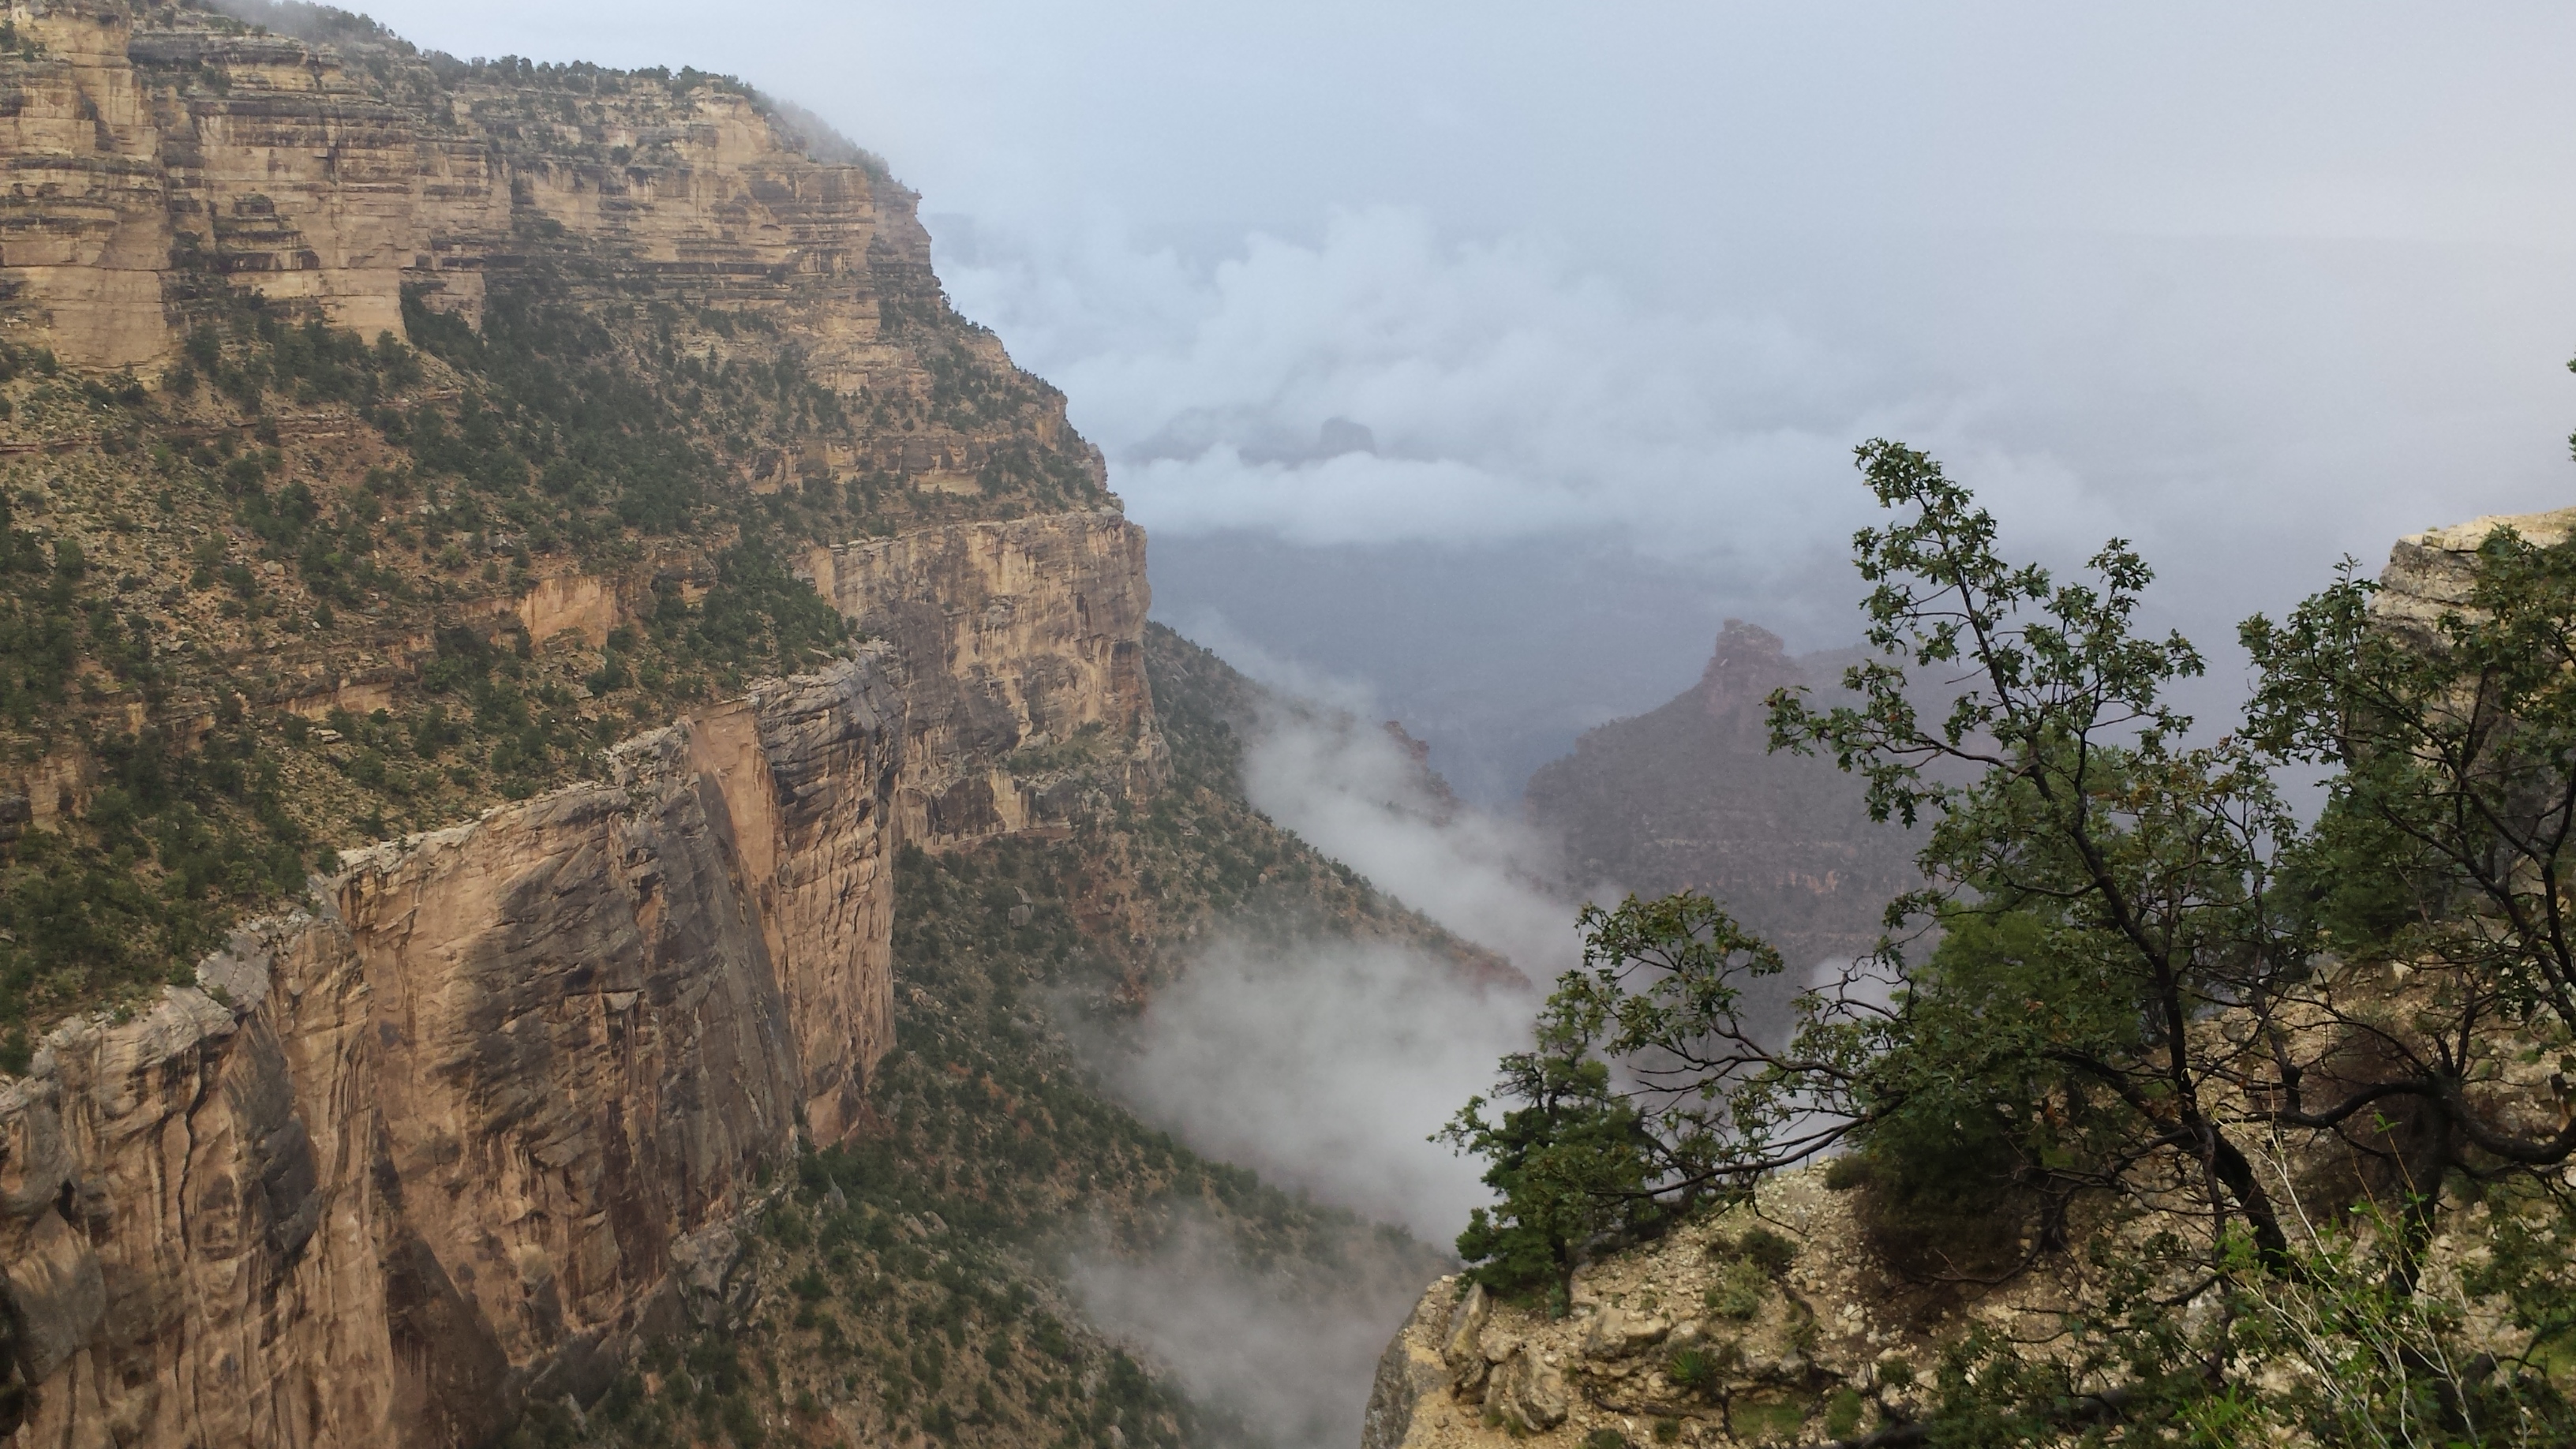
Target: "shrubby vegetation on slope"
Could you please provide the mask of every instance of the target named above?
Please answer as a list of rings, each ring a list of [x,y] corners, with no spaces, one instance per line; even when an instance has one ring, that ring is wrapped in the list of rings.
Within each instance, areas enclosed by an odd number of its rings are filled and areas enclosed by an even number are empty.
[[[1875,657],[1847,677],[1859,702],[1823,710],[1786,691],[1771,700],[1774,746],[1824,752],[1864,778],[1877,817],[1927,825],[1924,890],[1892,903],[1882,951],[1808,993],[1786,1040],[1739,1013],[1746,984],[1781,971],[1780,957],[1707,899],[1686,896],[1590,912],[1588,954],[1544,1008],[1535,1050],[1506,1061],[1499,1116],[1474,1103],[1452,1129],[1506,1199],[1460,1241],[1482,1281],[1513,1294],[1558,1295],[1583,1256],[1655,1233],[1781,1169],[1831,1153],[1833,1184],[1861,1191],[1880,1255],[1915,1277],[1970,1286],[2083,1261],[2093,1286],[2036,1335],[1967,1334],[1912,1435],[1949,1445],[2075,1438],[2241,1443],[2278,1430],[2326,1442],[2560,1443],[2576,1431],[2563,1366],[2575,1323],[2564,1185],[2576,1138],[2562,1103],[2576,987],[2564,935],[2576,818],[2576,543],[2539,544],[2500,529],[2479,548],[2466,597],[2420,615],[2383,615],[2352,570],[2281,622],[2244,627],[2260,676],[2242,729],[2206,742],[2170,704],[2170,686],[2204,667],[2189,642],[2134,627],[2147,565],[2116,540],[2072,583],[1997,555],[1993,519],[1922,453],[1877,442],[1860,450],[1866,480],[1894,519],[1857,540]],[[2331,770],[2326,808],[2312,825],[2284,805],[2275,781],[2302,765]],[[1907,687],[1918,673],[1958,683],[1947,712],[1925,718]]]
[[[897,864],[897,1043],[872,1088],[873,1123],[850,1146],[806,1155],[779,1184],[749,1260],[756,1301],[739,1331],[711,1330],[657,1349],[584,1420],[539,1404],[515,1437],[528,1445],[901,1442],[1065,1448],[1259,1443],[1262,1429],[1221,1403],[1197,1403],[1086,1321],[1062,1274],[1074,1256],[1144,1259],[1186,1231],[1208,1231],[1282,1303],[1430,1279],[1447,1260],[1404,1234],[1295,1197],[1240,1167],[1203,1158],[1119,1106],[1064,1037],[1059,1014],[1073,1011],[1113,1029],[1201,932],[1217,920],[1282,937],[1386,936],[1457,954],[1463,968],[1493,965],[1392,904],[1250,808],[1234,775],[1250,686],[1213,656],[1156,625],[1148,634],[1148,667],[1175,763],[1175,785],[1143,809],[1115,809],[1064,840],[1003,840],[938,856],[908,849]]]
[[[1035,443],[1044,390],[977,346],[930,282],[889,286],[887,339],[919,359],[922,384],[842,396],[816,383],[764,314],[718,306],[682,287],[641,287],[583,244],[535,229],[519,268],[493,277],[480,331],[407,295],[405,337],[362,338],[198,276],[181,359],[154,390],[129,377],[74,380],[37,351],[0,354],[0,438],[17,446],[0,477],[0,759],[33,784],[0,796],[0,1073],[22,1069],[31,1034],[69,1009],[127,1001],[186,970],[238,918],[294,897],[339,848],[443,823],[592,774],[598,748],[760,678],[810,667],[848,642],[844,621],[787,567],[792,549],[949,519],[1096,505],[1106,498],[1078,439]],[[897,474],[789,462],[940,422],[1031,435],[997,448],[974,495],[919,490]],[[601,640],[533,637],[512,608],[532,588],[570,573],[598,581],[627,620]]]

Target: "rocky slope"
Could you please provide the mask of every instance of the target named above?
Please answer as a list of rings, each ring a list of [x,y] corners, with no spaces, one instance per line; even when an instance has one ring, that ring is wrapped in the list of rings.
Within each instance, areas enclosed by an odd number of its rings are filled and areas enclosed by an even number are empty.
[[[1580,737],[1574,754],[1543,767],[1530,779],[1525,798],[1531,820],[1564,842],[1568,871],[1578,886],[1607,880],[1650,897],[1689,889],[1708,894],[1799,964],[1867,952],[1877,941],[1885,904],[1910,884],[1913,845],[1904,831],[1868,820],[1859,784],[1826,760],[1769,753],[1765,698],[1775,689],[1805,687],[1822,692],[1837,682],[1843,660],[1791,658],[1778,638],[1757,626],[1729,620],[1696,687],[1647,714],[1598,726]]]
[[[1579,1272],[1564,1318],[1501,1301],[1452,1277],[1435,1283],[1382,1358],[1361,1441],[1364,1449],[1460,1449],[1513,1442],[1729,1445],[1804,1444],[1840,1439],[1917,1415],[1913,1375],[1937,1360],[1939,1342],[1965,1325],[1957,1304],[1930,1303],[1871,1253],[1848,1194],[1829,1190],[1819,1169],[1766,1182],[1753,1205],[1691,1221],[1651,1247],[1612,1256]]]

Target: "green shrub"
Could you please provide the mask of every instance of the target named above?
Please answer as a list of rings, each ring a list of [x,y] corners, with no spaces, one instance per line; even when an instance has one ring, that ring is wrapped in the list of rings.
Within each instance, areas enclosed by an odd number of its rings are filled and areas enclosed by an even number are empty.
[[[1863,1411],[1863,1400],[1857,1392],[1848,1386],[1841,1386],[1832,1391],[1826,1402],[1824,1421],[1825,1434],[1837,1440],[1852,1437],[1860,1427]]]
[[[1799,1249],[1789,1239],[1765,1227],[1756,1226],[1748,1230],[1735,1246],[1736,1255],[1773,1275],[1783,1273],[1795,1260]]]
[[[1675,1351],[1667,1361],[1666,1374],[1676,1385],[1693,1392],[1704,1392],[1715,1386],[1721,1367],[1714,1355],[1704,1349],[1694,1346]]]
[[[1736,1260],[1723,1269],[1717,1282],[1709,1286],[1704,1295],[1705,1304],[1709,1311],[1720,1317],[1736,1321],[1750,1320],[1759,1314],[1769,1287],[1769,1275],[1759,1264],[1749,1260]]]

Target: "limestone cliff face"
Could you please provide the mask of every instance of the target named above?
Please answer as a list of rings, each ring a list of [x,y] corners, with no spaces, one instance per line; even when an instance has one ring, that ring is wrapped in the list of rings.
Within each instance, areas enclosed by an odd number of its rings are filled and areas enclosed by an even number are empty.
[[[33,1401],[11,1444],[180,1443],[468,1445],[489,1440],[526,1397],[593,1390],[636,1336],[722,1311],[730,1232],[761,1170],[860,1121],[869,1068],[892,1043],[891,852],[1061,824],[1104,779],[1142,790],[1162,778],[1163,750],[1139,661],[1145,606],[1142,532],[1109,513],[954,526],[816,553],[817,584],[878,640],[823,675],[770,684],[617,749],[612,776],[356,856],[308,915],[263,924],[132,1021],[85,1017],[48,1036],[29,1077],[0,1086],[0,1278],[17,1325],[0,1356]],[[1055,743],[1114,767],[1068,773]]]
[[[907,708],[906,771],[896,800],[909,839],[932,847],[991,834],[1060,825],[1081,803],[1072,776],[1048,765],[1076,752],[1134,790],[1160,781],[1164,761],[1143,671],[1141,639],[1151,595],[1144,585],[1144,534],[1114,511],[960,524],[812,551],[805,565],[818,590],[870,636],[891,641]]]
[[[903,739],[902,704],[878,654],[782,684],[620,748],[613,777],[364,854],[307,914],[265,924],[134,1021],[79,1021],[50,1036],[30,1076],[0,1091],[0,1256],[18,1325],[17,1366],[36,1392],[17,1444],[473,1444],[492,1436],[523,1394],[582,1391],[627,1339],[691,1310],[681,1285],[709,1258],[763,1166],[791,1157],[798,1126],[836,1136],[860,1110],[866,1067],[889,1045],[890,800]]]
[[[532,1397],[587,1396],[639,1335],[735,1314],[732,1232],[769,1168],[862,1124],[870,1071],[892,1043],[891,856],[1055,827],[1163,779],[1166,758],[1143,673],[1144,535],[1111,510],[1032,512],[1101,500],[1099,458],[1069,433],[1059,395],[1012,369],[995,339],[944,311],[911,195],[872,166],[819,163],[739,88],[685,77],[462,64],[371,41],[338,51],[256,33],[199,9],[104,0],[0,3],[0,342],[155,380],[215,300],[242,290],[365,334],[402,330],[405,295],[471,320],[525,291],[496,281],[543,251],[550,297],[663,316],[661,349],[758,367],[792,362],[865,418],[710,452],[711,487],[890,499],[867,540],[807,551],[800,571],[873,642],[821,674],[760,685],[611,751],[607,776],[349,856],[303,914],[260,922],[145,1009],[76,1019],[44,1036],[28,1076],[0,1079],[0,1444],[479,1445]],[[515,617],[530,639],[598,646],[649,608],[698,540],[673,539],[613,574],[562,556],[507,586],[447,578],[411,613],[375,597],[336,633],[192,640],[243,664],[253,710],[364,713],[414,696],[437,629]],[[76,810],[89,787],[87,758],[70,753],[0,781],[0,842]],[[384,457],[311,445],[352,419],[302,400],[271,417],[326,497]]]
[[[870,167],[815,162],[736,87],[592,82],[586,94],[493,66],[448,76],[406,48],[361,44],[350,53],[252,33],[201,10],[133,7],[122,0],[33,0],[8,9],[26,49],[0,54],[0,149],[12,166],[0,203],[0,319],[10,340],[47,346],[74,365],[155,369],[175,358],[189,298],[221,286],[319,306],[328,320],[366,335],[402,330],[401,291],[415,286],[435,305],[478,319],[488,274],[517,266],[532,239],[577,238],[617,258],[617,285],[689,283],[700,303],[762,318],[799,352],[817,380],[842,392],[912,388],[917,362],[881,338],[887,307],[919,306],[937,292],[914,195]],[[835,463],[969,479],[996,440],[936,425]],[[1040,425],[1050,446],[1063,431],[1060,410]],[[977,333],[964,342],[1000,358],[999,342]]]
[[[1909,1367],[1935,1363],[1942,1334],[1956,1334],[1962,1319],[1921,1312],[1922,1293],[1888,1271],[1857,1222],[1850,1196],[1825,1189],[1819,1169],[1766,1180],[1754,1206],[1703,1217],[1658,1242],[1588,1263],[1575,1276],[1564,1317],[1498,1300],[1452,1277],[1435,1282],[1382,1356],[1361,1433],[1361,1449],[1498,1449],[1510,1443],[1577,1447],[1604,1430],[1631,1444],[1674,1443],[1713,1449],[1852,1441],[1860,1430],[1906,1425],[1923,1414]],[[1980,1313],[2008,1313],[2047,1296],[2026,1288],[1996,1290],[1980,1301]]]
[[[636,1336],[722,1311],[729,1233],[759,1170],[860,1121],[869,1068],[891,1044],[891,852],[1061,825],[1100,788],[1151,789],[1165,764],[1139,654],[1147,600],[1142,531],[1109,512],[945,526],[813,553],[815,584],[875,640],[826,674],[763,686],[614,751],[612,776],[353,857],[310,914],[262,925],[134,1020],[81,1019],[49,1036],[29,1077],[0,1087],[0,1282],[16,1315],[15,1376],[33,1401],[13,1443],[477,1444],[497,1433],[525,1396],[592,1389]]]
[[[2527,515],[2488,516],[2400,538],[2379,578],[2380,591],[2371,602],[2374,614],[2402,628],[2429,630],[2445,610],[2457,610],[2468,599],[2473,584],[2476,553],[2494,531],[2509,527],[2530,543],[2551,547],[2565,542],[2576,527],[2576,508]]]

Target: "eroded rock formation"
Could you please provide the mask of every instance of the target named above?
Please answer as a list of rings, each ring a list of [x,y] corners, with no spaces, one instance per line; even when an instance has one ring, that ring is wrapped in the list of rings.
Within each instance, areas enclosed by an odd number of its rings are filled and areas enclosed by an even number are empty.
[[[616,747],[603,777],[349,855],[302,912],[264,921],[142,1008],[83,1016],[42,1035],[29,1073],[0,1087],[0,1444],[484,1444],[532,1398],[588,1397],[640,1336],[740,1314],[734,1230],[774,1168],[863,1124],[871,1069],[892,1043],[892,855],[1061,826],[1116,792],[1152,789],[1166,767],[1139,651],[1147,604],[1143,535],[1099,500],[1099,459],[1064,427],[1061,400],[941,304],[913,197],[872,165],[818,162],[742,88],[703,79],[458,65],[389,41],[319,49],[184,7],[48,0],[9,7],[0,64],[0,341],[89,371],[174,365],[205,297],[242,289],[362,333],[403,330],[403,297],[477,321],[496,277],[545,247],[572,302],[628,308],[641,296],[682,322],[660,345],[762,367],[790,358],[820,386],[884,416],[723,457],[744,492],[864,487],[1016,516],[905,527],[935,510],[895,508],[864,541],[809,550],[799,569],[871,642],[818,674],[764,684]],[[440,625],[514,616],[533,642],[571,635],[591,651],[654,604],[661,558],[604,574],[550,564],[508,590],[442,587]],[[250,705],[317,716],[407,699],[433,641],[387,613],[372,632],[269,653],[280,678]],[[76,758],[19,821],[44,827],[88,789]],[[292,441],[349,424],[319,413],[270,419]]]
[[[870,637],[891,641],[908,723],[905,787],[897,800],[909,838],[931,847],[993,833],[1061,825],[1080,804],[1081,780],[1102,778],[1097,767],[1075,776],[1045,768],[1050,759],[1075,751],[1135,789],[1159,781],[1164,764],[1144,674],[1141,642],[1148,605],[1143,532],[1114,511],[949,525],[812,551],[804,566],[819,591]]]
[[[350,54],[244,29],[201,10],[100,0],[39,0],[11,8],[16,53],[1,59],[0,150],[11,158],[11,181],[0,201],[0,270],[12,341],[40,341],[73,364],[154,368],[177,355],[174,309],[196,288],[227,284],[321,305],[330,320],[368,336],[402,329],[401,289],[417,286],[439,306],[478,317],[488,270],[513,266],[532,229],[576,233],[617,249],[624,273],[702,282],[730,309],[757,311],[794,335],[819,376],[846,392],[900,361],[876,343],[881,295],[929,284],[929,249],[909,192],[866,167],[812,161],[736,86],[620,88],[574,100],[498,66],[446,77],[405,46],[357,44]],[[930,453],[955,445],[935,434],[920,441]]]
[[[1915,844],[1904,830],[1868,820],[1860,784],[1827,760],[1769,751],[1767,696],[1775,689],[1806,687],[1821,695],[1834,687],[1842,659],[1789,657],[1779,637],[1755,625],[1729,620],[1696,687],[1650,712],[1587,730],[1573,753],[1538,770],[1526,790],[1532,821],[1563,839],[1571,877],[1586,888],[1604,879],[1649,896],[1691,889],[1708,894],[1782,950],[1794,967],[1867,953],[1879,938],[1886,901],[1913,884],[1910,859]]]
[[[524,1394],[586,1390],[625,1341],[688,1313],[675,1246],[739,1213],[765,1167],[792,1156],[798,1126],[836,1135],[862,1110],[861,1086],[890,1036],[890,821],[903,714],[878,656],[779,685],[619,748],[613,777],[363,854],[300,915],[264,923],[132,1021],[80,1020],[51,1035],[28,1077],[0,1092],[0,1257],[21,1328],[20,1366],[37,1391],[17,1443],[475,1444],[497,1432]]]
[[[82,1019],[49,1036],[29,1076],[0,1090],[0,1244],[31,1415],[13,1443],[478,1444],[528,1396],[589,1392],[637,1336],[721,1310],[726,1225],[803,1140],[835,1141],[862,1117],[868,1068],[891,1043],[890,853],[907,840],[943,844],[1041,826],[1079,804],[1049,794],[1048,740],[1101,739],[1140,787],[1159,777],[1162,748],[1138,661],[1144,607],[1142,535],[1112,514],[957,527],[825,553],[826,592],[881,639],[821,675],[775,683],[618,748],[613,776],[355,856],[307,914],[263,924],[133,1020]]]

